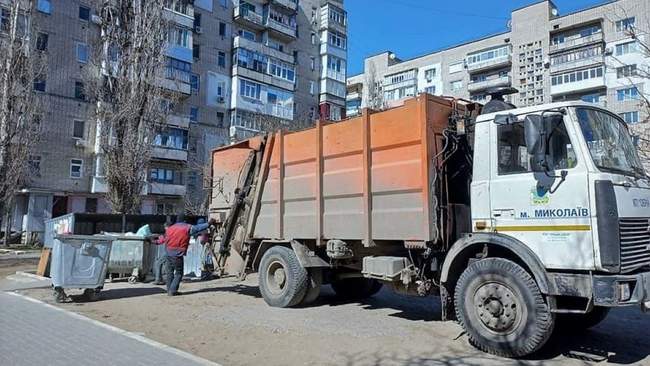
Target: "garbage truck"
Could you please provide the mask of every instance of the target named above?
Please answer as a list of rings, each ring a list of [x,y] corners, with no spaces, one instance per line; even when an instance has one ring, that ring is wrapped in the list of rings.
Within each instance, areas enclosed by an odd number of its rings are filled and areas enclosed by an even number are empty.
[[[273,307],[305,306],[318,298],[321,286],[329,283],[338,296],[357,300],[376,294],[384,285],[404,295],[441,297],[442,320],[458,320],[474,346],[491,354],[516,358],[536,352],[547,342],[556,325],[587,329],[601,322],[613,307],[635,306],[646,312],[650,306],[650,184],[626,124],[616,115],[596,105],[572,101],[516,109],[497,92],[485,106],[458,99],[422,94],[385,111],[363,110],[360,116],[334,123],[319,122],[312,128],[294,132],[276,131],[212,151],[210,214],[219,224],[212,228],[212,243],[219,270],[244,278],[248,272],[257,271],[260,291],[265,301]]]

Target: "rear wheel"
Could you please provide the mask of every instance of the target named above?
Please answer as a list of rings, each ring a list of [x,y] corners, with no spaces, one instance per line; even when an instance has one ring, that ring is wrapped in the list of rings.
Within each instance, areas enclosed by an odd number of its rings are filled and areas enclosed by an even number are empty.
[[[309,278],[307,270],[301,266],[295,254],[292,250],[285,247],[275,246],[266,251],[260,262],[259,277],[259,281],[260,291],[264,299],[270,306],[277,307],[289,307],[297,305],[304,298],[308,288],[309,282]]]
[[[522,357],[538,351],[548,340],[553,330],[555,318],[534,280],[522,267],[511,261],[498,258],[488,258],[470,264],[458,281],[455,291],[455,305],[457,318],[467,333],[472,344],[483,351],[503,357]]]
[[[567,331],[579,331],[588,329],[596,326],[606,319],[607,315],[609,314],[610,308],[602,307],[594,307],[589,313],[583,314],[560,314],[557,318],[557,327]]]
[[[357,277],[334,281],[330,284],[338,296],[347,299],[363,299],[374,295],[382,289],[382,283],[374,279],[370,279]]]

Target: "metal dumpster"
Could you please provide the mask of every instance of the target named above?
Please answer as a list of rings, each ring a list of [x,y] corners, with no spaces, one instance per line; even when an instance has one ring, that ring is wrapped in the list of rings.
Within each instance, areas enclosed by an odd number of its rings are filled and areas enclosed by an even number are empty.
[[[60,235],[55,237],[52,255],[51,274],[52,284],[56,291],[60,292],[64,289],[68,288],[89,289],[83,293],[93,300],[103,287],[111,251],[111,245],[115,237],[111,236]]]
[[[144,281],[147,275],[151,271],[152,267],[151,255],[152,245],[147,238],[139,236],[130,236],[128,240],[120,239],[113,241],[111,253],[107,271],[110,276],[117,275],[117,277],[128,277],[130,283],[134,283],[138,281]],[[123,234],[107,234],[118,236]]]

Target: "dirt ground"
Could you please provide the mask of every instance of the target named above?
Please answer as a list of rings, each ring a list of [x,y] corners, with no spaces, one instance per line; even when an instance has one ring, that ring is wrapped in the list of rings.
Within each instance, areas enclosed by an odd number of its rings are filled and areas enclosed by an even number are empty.
[[[36,266],[37,266],[40,258],[3,258],[3,256],[0,256],[0,279],[12,274],[16,273],[16,271],[36,270]]]
[[[650,315],[642,314],[637,308],[615,310],[605,322],[596,328],[578,335],[556,334],[542,353],[526,360],[507,360],[483,354],[470,346],[457,323],[439,321],[439,302],[437,298],[414,298],[398,296],[386,290],[363,302],[343,302],[337,299],[329,287],[324,285],[321,298],[311,307],[292,309],[270,308],[263,300],[256,285],[256,276],[250,276],[244,283],[226,279],[194,283],[185,283],[181,286],[182,296],[169,298],[160,286],[145,284],[112,283],[106,285],[100,301],[89,303],[73,303],[60,305],[65,308],[153,339],[225,365],[432,365],[582,365],[595,364],[650,365]],[[29,296],[53,303],[50,289],[23,290]]]

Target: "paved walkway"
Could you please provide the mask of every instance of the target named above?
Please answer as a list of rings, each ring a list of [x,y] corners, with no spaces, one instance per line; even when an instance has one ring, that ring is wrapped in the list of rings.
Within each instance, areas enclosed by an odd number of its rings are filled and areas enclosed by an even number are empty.
[[[53,366],[64,365],[154,365],[158,366],[175,365],[217,365],[210,362],[145,338],[52,306],[12,293],[0,292],[0,365],[20,366],[25,365],[49,365]]]

